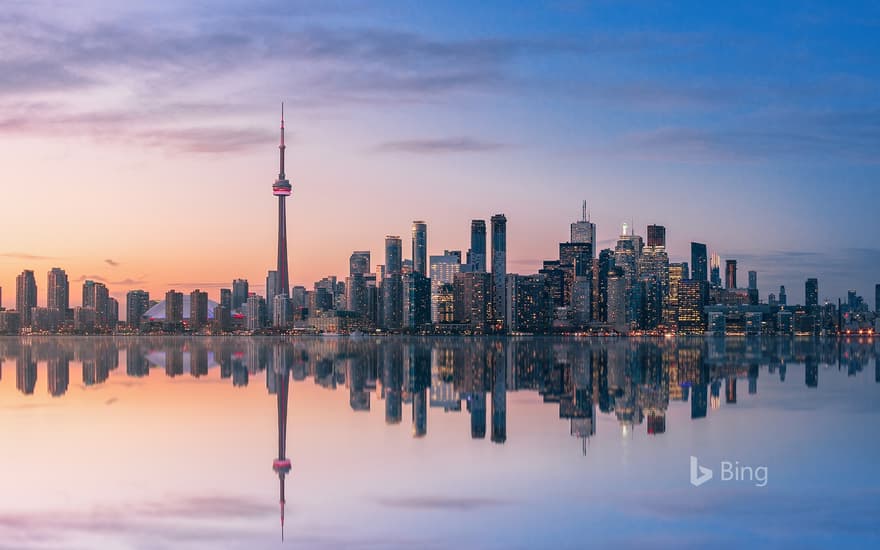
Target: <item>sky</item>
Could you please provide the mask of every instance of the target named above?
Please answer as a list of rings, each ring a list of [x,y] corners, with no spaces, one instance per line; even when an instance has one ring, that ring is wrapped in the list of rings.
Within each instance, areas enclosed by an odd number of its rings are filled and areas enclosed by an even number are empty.
[[[642,236],[648,223],[666,225],[671,261],[689,260],[690,241],[704,242],[724,259],[738,259],[742,284],[748,270],[756,270],[763,297],[785,284],[790,302],[802,302],[805,278],[819,277],[820,298],[836,299],[852,287],[871,301],[880,276],[877,206],[880,201],[880,6],[857,2],[629,3],[564,0],[541,2],[202,2],[6,2],[0,18],[0,273],[4,307],[14,307],[15,275],[25,268],[36,271],[40,305],[45,304],[46,272],[55,265],[67,269],[73,305],[79,304],[81,280],[103,280],[118,299],[134,287],[159,295],[169,290],[207,289],[213,299],[233,278],[246,277],[258,293],[275,262],[276,206],[270,187],[276,176],[279,111],[284,100],[287,122],[287,173],[295,189],[287,205],[291,283],[308,286],[328,274],[346,276],[350,251],[372,249],[374,265],[382,263],[384,235],[408,237],[412,220],[428,221],[428,254],[468,247],[470,220],[504,212],[508,220],[508,272],[530,273],[555,256],[586,199],[601,247],[610,247],[628,220]]]

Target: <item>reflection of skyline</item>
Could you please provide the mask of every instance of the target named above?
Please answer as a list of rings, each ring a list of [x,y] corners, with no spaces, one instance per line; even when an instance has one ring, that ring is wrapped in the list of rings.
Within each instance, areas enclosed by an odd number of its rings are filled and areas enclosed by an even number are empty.
[[[762,339],[746,340],[678,339],[577,340],[478,338],[308,338],[304,339],[111,337],[103,338],[12,338],[0,340],[0,362],[16,362],[16,389],[28,396],[37,390],[38,364],[45,365],[47,393],[58,398],[68,392],[71,370],[80,364],[83,386],[103,385],[124,360],[126,377],[143,377],[164,369],[167,377],[203,378],[214,370],[236,387],[248,386],[252,376],[265,372],[267,392],[279,399],[279,415],[285,411],[289,380],[306,381],[331,389],[346,388],[352,411],[370,411],[373,400],[381,400],[387,425],[401,424],[406,406],[410,407],[413,437],[427,437],[431,411],[468,415],[470,436],[503,444],[508,438],[507,412],[509,392],[535,392],[546,404],[558,407],[559,418],[568,421],[570,434],[585,441],[596,433],[597,413],[612,416],[627,429],[644,424],[646,433],[656,436],[666,433],[669,402],[689,403],[691,419],[701,419],[758,394],[760,376],[774,376],[784,383],[789,366],[804,365],[804,386],[815,389],[820,384],[820,368],[835,367],[851,376],[868,368],[873,360],[876,380],[880,383],[880,368],[877,364],[878,346],[871,342],[822,340]],[[279,439],[279,461],[286,460],[284,442]],[[740,394],[739,379],[747,380],[747,393]],[[279,416],[279,438],[286,428]],[[287,471],[278,471],[282,484]]]

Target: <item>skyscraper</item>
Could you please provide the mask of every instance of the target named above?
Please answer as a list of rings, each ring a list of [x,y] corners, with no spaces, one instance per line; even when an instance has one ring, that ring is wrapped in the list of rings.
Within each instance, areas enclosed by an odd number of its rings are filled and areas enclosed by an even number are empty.
[[[778,299],[778,304],[781,306],[786,306],[787,304],[787,297],[784,285],[781,285],[780,287]]]
[[[707,281],[707,248],[705,244],[701,243],[691,242],[691,263],[690,267],[691,271],[691,279],[696,281],[705,282]]]
[[[149,293],[143,290],[130,290],[126,296],[126,323],[132,328],[137,328],[140,324],[141,318],[149,308]]]
[[[809,308],[814,307],[818,307],[819,303],[818,282],[817,278],[807,278],[805,285],[805,305]]]
[[[430,256],[431,303],[431,319],[434,324],[440,322],[440,306],[441,292],[444,286],[454,282],[455,274],[460,272],[461,268],[461,259],[460,254],[454,254],[448,250],[442,255]]]
[[[412,250],[413,272],[418,273],[426,277],[428,276],[427,251],[427,226],[425,221],[413,221],[412,228]]]
[[[732,290],[737,288],[737,260],[726,259],[725,274],[725,285],[728,290]]]
[[[880,283],[879,283],[875,285],[875,311],[876,313],[880,313]]]
[[[277,251],[277,276],[275,288],[267,291],[267,302],[271,302],[275,295],[282,294],[290,295],[287,250],[285,198],[291,194],[292,187],[285,174],[285,153],[283,103],[282,104],[279,153],[279,174],[273,185],[273,195],[278,197],[278,228]]]
[[[266,285],[266,296],[267,312],[270,319],[273,315],[273,311],[272,309],[274,301],[274,296],[287,293],[283,292],[279,294],[274,293],[278,290],[278,272],[275,270],[270,270],[267,272]]]
[[[199,289],[194,289],[190,295],[190,318],[189,316],[190,327],[194,330],[198,330],[206,325],[208,321],[208,296],[207,292],[200,291]]]
[[[350,256],[350,270],[349,275],[352,276],[356,274],[367,275],[370,271],[371,255],[370,251],[354,251]]]
[[[506,311],[506,217],[502,214],[498,214],[491,217],[492,233],[491,237],[492,243],[492,268],[493,288],[492,286],[494,315],[496,321],[500,321],[506,324],[508,322]]]
[[[389,235],[385,237],[385,275],[400,274],[402,270],[402,242],[400,237],[395,235]]]
[[[471,245],[466,258],[471,271],[480,272],[486,272],[486,224],[485,220],[472,220],[471,225]]]
[[[235,279],[232,283],[232,310],[241,310],[245,303],[246,303],[249,296],[249,284],[247,279]]]
[[[31,325],[31,309],[37,306],[37,288],[33,270],[25,270],[16,277],[16,309],[20,315],[20,327],[27,327]]]
[[[647,246],[652,247],[666,247],[666,230],[665,226],[657,225],[648,225],[647,230]]]
[[[382,280],[382,327],[391,330],[401,329],[403,322],[403,294],[402,271],[402,245],[400,236],[390,235],[385,238],[385,274]]]
[[[748,287],[749,305],[758,305],[760,300],[759,299],[759,292],[757,284],[757,271],[748,271]]]
[[[580,220],[571,224],[570,243],[590,243],[593,256],[594,258],[596,253],[596,225],[590,221],[586,201],[582,202],[582,216]]]
[[[55,309],[61,312],[62,319],[69,307],[69,283],[67,275],[63,269],[55,267],[48,272],[47,283],[48,294],[47,299],[47,307],[50,309]]]
[[[721,261],[720,256],[716,253],[712,253],[710,257],[710,285],[716,288],[721,288],[722,284],[721,277]]]
[[[165,299],[165,312],[166,316],[165,320],[167,324],[175,325],[182,322],[183,318],[183,294],[172,289],[166,292]]]

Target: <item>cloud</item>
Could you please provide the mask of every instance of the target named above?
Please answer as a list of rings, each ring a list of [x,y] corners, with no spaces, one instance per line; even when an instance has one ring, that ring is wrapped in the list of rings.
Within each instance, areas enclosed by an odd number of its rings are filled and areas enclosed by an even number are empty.
[[[762,161],[779,158],[802,158],[825,159],[834,157],[862,163],[880,163],[876,152],[880,147],[880,110],[817,113],[808,111],[745,117],[733,126],[715,128],[675,126],[630,133],[612,147],[611,152],[626,156],[635,156],[649,159],[694,162],[735,161]]]
[[[425,509],[434,510],[441,509],[461,511],[471,511],[480,509],[507,505],[512,503],[504,500],[480,497],[452,497],[433,495],[425,495],[426,496],[390,497],[376,499],[380,505],[393,508],[418,509]]]
[[[375,147],[376,152],[398,152],[427,155],[436,154],[463,153],[491,152],[506,148],[508,145],[498,142],[486,141],[468,137],[454,137],[450,138],[418,139],[385,142]]]
[[[0,257],[15,259],[30,260],[45,260],[58,259],[57,257],[37,255],[28,253],[16,252],[6,252],[4,253],[0,253]]]
[[[119,262],[115,261],[111,259],[105,259],[104,262],[109,265],[113,267],[117,267],[119,264],[120,266]]]

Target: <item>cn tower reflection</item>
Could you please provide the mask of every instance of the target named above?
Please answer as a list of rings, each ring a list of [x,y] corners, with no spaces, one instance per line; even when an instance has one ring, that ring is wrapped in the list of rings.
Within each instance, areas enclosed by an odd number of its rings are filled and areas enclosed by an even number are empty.
[[[276,390],[278,423],[278,456],[273,462],[273,470],[277,473],[279,480],[279,496],[281,531],[281,538],[284,539],[285,499],[285,477],[291,470],[291,462],[286,456],[286,436],[288,403],[289,397],[290,349],[280,345],[274,347],[273,360],[273,370],[267,373],[267,377],[274,376],[274,386]]]

